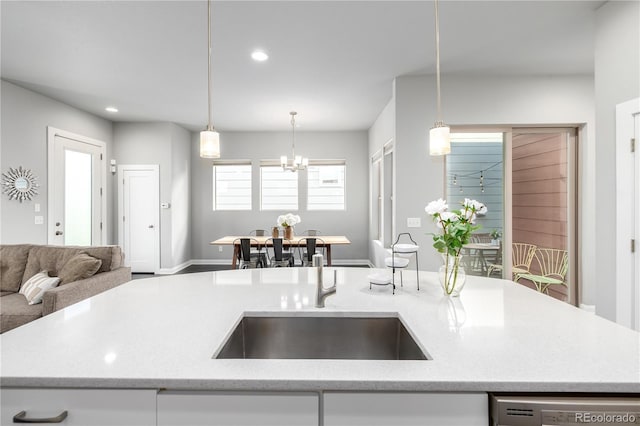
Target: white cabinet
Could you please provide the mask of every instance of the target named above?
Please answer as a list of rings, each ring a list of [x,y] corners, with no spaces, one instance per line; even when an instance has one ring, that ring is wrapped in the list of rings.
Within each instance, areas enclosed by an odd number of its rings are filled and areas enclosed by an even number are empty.
[[[57,416],[67,410],[67,417],[60,424],[66,425],[91,426],[119,426],[123,425],[132,426],[152,426],[156,424],[156,390],[96,389],[48,389],[26,388],[0,388],[0,404],[1,408],[0,421],[1,426],[14,426],[13,417],[21,411],[25,411],[25,418],[48,418]]]
[[[458,426],[486,426],[489,420],[488,407],[488,397],[486,393],[386,393],[378,392],[372,393],[324,392],[324,426]]]
[[[160,391],[157,397],[157,416],[158,426],[197,426],[202,425],[211,426],[215,425],[236,426],[317,426],[319,417],[319,395],[315,393],[273,393],[265,392],[255,393],[243,392],[231,393],[227,392],[181,391]]]

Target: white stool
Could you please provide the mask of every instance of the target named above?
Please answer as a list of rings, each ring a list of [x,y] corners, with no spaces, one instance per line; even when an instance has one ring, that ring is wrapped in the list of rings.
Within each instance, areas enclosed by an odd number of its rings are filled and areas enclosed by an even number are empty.
[[[392,249],[392,258],[385,259],[390,261],[396,266],[390,265],[387,261],[387,266],[393,268],[395,274],[395,268],[403,269],[407,267],[409,263],[409,258],[411,255],[415,255],[416,265],[416,275],[417,289],[419,292],[419,277],[418,254],[419,247],[411,237],[410,233],[400,233],[395,242],[391,247]],[[411,243],[399,243],[400,240],[403,235],[407,236]],[[402,284],[402,269],[401,271],[401,286]]]
[[[394,256],[385,259],[385,264],[387,267],[392,268],[392,284],[395,290],[395,275],[396,269],[400,269],[401,283],[401,287],[403,284],[402,269],[406,268],[409,264],[409,259],[404,257]]]
[[[381,286],[392,285],[392,294],[395,294],[395,286],[392,282],[392,278],[387,274],[378,272],[380,273],[376,273],[368,275],[368,279],[370,284],[370,290],[372,287],[372,285],[377,285]]]

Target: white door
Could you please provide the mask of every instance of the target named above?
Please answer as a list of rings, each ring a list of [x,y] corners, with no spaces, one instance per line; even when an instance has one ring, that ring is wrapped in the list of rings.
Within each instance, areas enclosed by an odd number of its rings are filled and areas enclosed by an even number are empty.
[[[106,208],[103,196],[103,184],[106,180],[105,151],[105,143],[79,135],[49,127],[48,132],[48,243],[58,245],[79,245],[86,246],[106,244]]]
[[[617,228],[616,241],[616,322],[628,327],[640,330],[640,156],[637,152],[640,148],[640,97],[616,106],[616,224]]]
[[[119,241],[125,254],[125,265],[131,267],[132,272],[143,273],[154,273],[158,271],[160,266],[160,260],[159,237],[160,233],[159,204],[159,165],[120,165],[118,169],[118,181],[122,187],[119,193]]]

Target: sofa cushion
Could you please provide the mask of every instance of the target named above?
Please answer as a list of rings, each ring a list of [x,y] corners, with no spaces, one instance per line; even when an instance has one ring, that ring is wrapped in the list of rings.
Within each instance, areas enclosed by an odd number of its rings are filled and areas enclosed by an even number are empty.
[[[56,246],[33,246],[29,252],[27,263],[22,280],[23,284],[30,278],[39,272],[44,270],[48,271],[50,276],[58,276],[58,273],[67,262],[69,260],[76,255],[82,252],[79,248],[75,248]]]
[[[37,304],[41,303],[45,292],[57,286],[61,279],[57,277],[50,277],[46,271],[41,271],[32,277],[23,284],[20,289],[20,294],[24,295],[29,305]]]
[[[116,269],[122,266],[122,249],[118,246],[95,246],[93,247],[77,247],[89,255],[102,261],[102,264],[98,272],[105,272]]]
[[[29,251],[32,246],[27,244],[21,245],[4,245],[0,246],[0,291],[18,292],[21,284],[27,262]]]
[[[39,318],[42,316],[42,304],[33,305],[29,305],[24,295],[17,293],[13,293],[8,295],[2,296],[0,303],[2,304],[0,312],[0,334]]]
[[[67,261],[59,272],[58,275],[61,285],[79,280],[88,278],[94,275],[100,268],[102,264],[102,261],[85,253],[79,253]]]

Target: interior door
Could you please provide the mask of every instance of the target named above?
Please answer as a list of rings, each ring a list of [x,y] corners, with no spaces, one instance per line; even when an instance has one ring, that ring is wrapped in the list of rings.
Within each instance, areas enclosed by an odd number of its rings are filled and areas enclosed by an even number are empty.
[[[119,240],[125,254],[125,265],[131,267],[133,273],[154,273],[159,270],[160,262],[159,237],[160,233],[159,206],[159,169],[157,165],[145,165],[141,166],[121,165],[118,169],[118,181],[122,184],[119,200]]]
[[[48,243],[56,245],[76,245],[87,246],[104,244],[106,232],[104,224],[105,208],[103,197],[103,183],[106,175],[105,160],[105,143],[53,128],[49,128],[48,142],[49,146],[48,164],[49,170],[48,211]]]
[[[624,326],[640,330],[640,157],[638,153],[640,142],[640,97],[616,106],[616,249],[616,261],[615,268],[617,272],[615,281],[616,285],[616,322]]]

